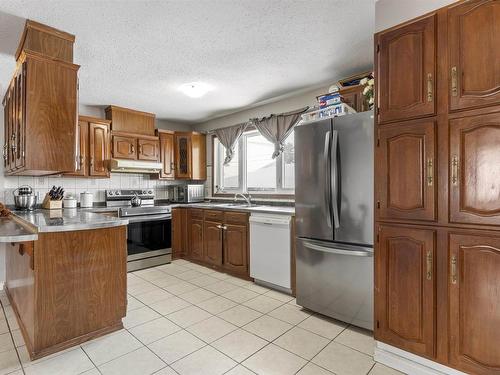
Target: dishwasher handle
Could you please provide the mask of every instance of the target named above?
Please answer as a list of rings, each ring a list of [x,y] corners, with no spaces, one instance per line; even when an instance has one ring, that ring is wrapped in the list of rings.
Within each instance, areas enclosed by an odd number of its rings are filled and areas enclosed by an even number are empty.
[[[363,257],[373,257],[373,251],[355,250],[346,250],[333,247],[322,246],[318,244],[309,242],[304,242],[304,246],[309,249],[329,253],[339,255],[343,255]]]
[[[248,221],[252,224],[276,225],[287,226],[291,225],[290,224],[290,217],[288,216],[281,217],[279,218],[275,217],[263,216],[251,215]]]

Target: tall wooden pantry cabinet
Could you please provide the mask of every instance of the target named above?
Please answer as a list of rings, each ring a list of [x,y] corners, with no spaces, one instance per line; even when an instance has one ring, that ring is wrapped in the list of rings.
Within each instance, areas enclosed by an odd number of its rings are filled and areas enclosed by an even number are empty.
[[[470,0],[461,1],[375,35],[376,71],[375,223],[376,227],[375,284],[375,338],[380,341],[470,374],[500,374],[500,250],[500,0]]]

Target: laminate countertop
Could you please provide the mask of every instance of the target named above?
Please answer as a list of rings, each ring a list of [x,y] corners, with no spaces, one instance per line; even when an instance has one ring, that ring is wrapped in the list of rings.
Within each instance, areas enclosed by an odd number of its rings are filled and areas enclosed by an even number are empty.
[[[33,211],[12,211],[12,218],[1,218],[0,223],[0,242],[19,242],[37,240],[38,238],[37,234],[47,232],[58,232],[87,230],[120,226],[129,224],[127,219],[103,215],[98,213],[85,210],[75,209],[49,210],[38,209]]]

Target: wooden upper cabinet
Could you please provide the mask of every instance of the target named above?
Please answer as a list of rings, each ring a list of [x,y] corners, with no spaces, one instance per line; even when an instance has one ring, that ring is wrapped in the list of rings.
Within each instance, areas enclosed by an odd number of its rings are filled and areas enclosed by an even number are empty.
[[[15,55],[16,59],[18,59],[23,51],[29,51],[42,54],[51,58],[73,63],[73,48],[75,40],[75,36],[65,32],[31,20],[26,20],[25,27]]]
[[[500,374],[500,319],[499,315],[500,307],[500,236],[475,235],[468,233],[450,235],[448,288],[449,292],[449,340],[450,360],[451,364],[468,373],[482,375]]]
[[[175,177],[179,179],[191,179],[191,138],[189,134],[175,134],[175,159],[176,163],[175,170]]]
[[[113,135],[113,158],[129,159],[136,160],[137,158],[136,138],[132,137]]]
[[[205,220],[204,223],[203,233],[204,235],[204,261],[214,265],[221,265],[222,263],[223,230],[222,222],[214,222]]]
[[[108,164],[110,157],[109,125],[105,124],[89,123],[89,175],[94,176],[109,177],[109,169]]]
[[[138,138],[137,142],[138,144],[138,160],[156,161],[160,160],[159,159],[159,143],[158,139]]]
[[[5,127],[4,151],[5,169],[6,174],[43,175],[76,171],[77,107],[77,76],[78,66],[44,57],[43,55],[23,51],[19,58],[16,73],[11,82],[4,97]]]
[[[109,177],[110,141],[110,130],[109,121],[102,119],[86,116],[79,116],[79,120],[77,130],[77,137],[79,141],[77,147],[77,155],[76,160],[77,168],[75,172],[67,173],[63,175],[86,177]]]
[[[436,219],[436,195],[437,189],[436,172],[436,123],[432,120],[421,120],[417,121],[386,125],[378,127],[378,140],[376,149],[377,211],[379,219],[390,219],[424,220],[431,221]]]
[[[449,159],[450,173],[450,183],[449,188],[450,200],[450,221],[456,223],[500,225],[500,113],[479,115],[450,120],[450,155]]]
[[[436,38],[435,26],[436,22],[436,16],[432,15],[395,29],[380,33],[377,40],[378,48],[377,70],[378,82],[377,94],[378,122],[380,123],[404,119],[415,118],[434,114],[436,107],[436,86],[435,82],[436,72],[435,60]]]
[[[435,346],[434,316],[436,290],[435,283],[435,230],[419,229],[396,226],[383,225],[379,227],[376,255],[376,306],[375,317],[377,322],[375,330],[375,339],[390,344],[411,352],[433,358]]]
[[[174,167],[175,169],[174,157],[175,153],[174,148],[174,132],[159,132],[160,148],[160,160],[163,165],[159,175],[159,179],[175,179]]]
[[[248,229],[247,225],[224,224],[224,251],[223,258],[224,260],[223,267],[234,273],[239,273],[244,275],[248,274],[248,237],[247,233]]]
[[[105,110],[106,118],[112,121],[112,132],[122,132],[133,133],[138,135],[155,136],[155,116],[154,114],[116,106],[108,106]]]
[[[448,28],[449,84],[450,110],[456,110],[496,104],[500,104],[500,6],[500,2],[495,0],[470,0],[448,8]]]
[[[342,95],[344,102],[358,112],[361,112],[369,110],[369,106],[363,95],[363,91],[365,86],[361,85],[356,86],[341,88],[339,91],[340,95]]]
[[[200,133],[194,132],[175,132],[175,179],[206,180],[206,136]]]

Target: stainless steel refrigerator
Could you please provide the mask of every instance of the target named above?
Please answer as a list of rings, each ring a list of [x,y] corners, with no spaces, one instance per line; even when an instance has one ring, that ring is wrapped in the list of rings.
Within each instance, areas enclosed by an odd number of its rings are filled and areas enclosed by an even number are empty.
[[[302,124],[295,127],[295,199],[296,221],[296,283],[297,303],[309,309],[351,324],[373,330],[373,169],[374,127],[373,112],[370,111]]]

